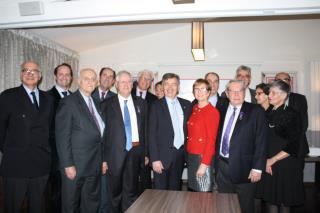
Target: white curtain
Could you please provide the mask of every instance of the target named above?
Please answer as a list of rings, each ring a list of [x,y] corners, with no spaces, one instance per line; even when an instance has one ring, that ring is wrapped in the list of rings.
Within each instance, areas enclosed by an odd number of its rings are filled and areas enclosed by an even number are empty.
[[[320,61],[312,61],[310,64],[310,100],[308,100],[309,106],[309,129],[308,140],[310,145],[316,147],[320,147]]]
[[[60,45],[54,42],[22,30],[0,30],[0,92],[6,89],[18,86],[21,83],[19,75],[21,69],[20,66],[25,60],[33,60],[39,63],[42,74],[42,81],[40,85],[40,89],[46,90],[54,85],[54,77],[53,71],[56,66],[62,63],[67,63],[71,65],[74,71],[74,77],[77,77],[76,73],[78,69],[79,59],[79,55],[75,52]],[[75,88],[76,83],[74,79],[72,88]]]

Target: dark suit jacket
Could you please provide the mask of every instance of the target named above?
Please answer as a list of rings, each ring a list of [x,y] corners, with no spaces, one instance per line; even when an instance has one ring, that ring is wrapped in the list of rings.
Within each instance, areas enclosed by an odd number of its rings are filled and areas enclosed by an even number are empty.
[[[145,99],[148,104],[149,109],[153,101],[157,100],[158,98],[153,94],[147,91]],[[132,96],[134,96],[138,97],[136,94],[136,90],[135,88],[131,90],[133,91],[131,92]]]
[[[257,100],[255,98],[256,93],[254,89],[249,88],[250,93],[251,97],[251,103],[256,104],[257,104]],[[226,93],[225,95],[225,90],[221,95],[221,97],[226,98],[227,98]]]
[[[101,168],[103,159],[102,144],[102,138],[99,129],[98,129],[85,101],[78,89],[76,92],[61,100],[56,115],[56,141],[57,149],[60,161],[60,166],[62,169],[66,167],[75,166],[77,171],[77,176],[81,177],[101,175]],[[97,110],[101,115],[99,105],[94,101]]]
[[[228,99],[223,97],[218,94],[217,95],[218,99],[215,107],[217,109],[220,111],[223,107],[224,105],[228,104]],[[192,101],[192,104],[193,106],[199,102],[195,99]]]
[[[155,161],[161,161],[165,169],[167,169],[172,161],[172,155],[174,147],[174,131],[172,123],[168,106],[165,97],[164,98],[157,100],[151,105],[149,117],[149,123],[148,138],[150,159],[151,163]],[[188,101],[179,97],[178,99],[184,113],[184,121],[183,125],[184,129],[185,143],[186,145],[187,137],[187,122],[191,113],[192,109],[192,104]]]
[[[302,126],[302,133],[300,146],[298,156],[301,157],[305,157],[305,155],[309,153],[309,148],[307,139],[306,134],[306,132],[308,128],[308,108],[307,101],[305,96],[297,93],[290,93],[289,98],[289,106],[293,108],[295,111],[299,113]]]
[[[253,104],[244,102],[241,108],[240,113],[238,117],[232,134],[230,139],[229,154],[229,165],[230,173],[229,173],[231,180],[235,183],[242,183],[251,182],[248,178],[251,169],[257,169],[263,171],[265,170],[266,158],[267,130],[267,124],[264,110],[258,105]],[[219,156],[220,150],[220,145],[221,141],[223,128],[225,120],[228,105],[225,105],[220,115],[221,119],[220,120],[219,131],[217,141],[217,156]],[[218,168],[216,171],[219,172]]]
[[[103,114],[104,114],[106,121],[106,125],[104,141],[106,161],[108,165],[108,172],[118,174],[122,171],[123,165],[124,165],[127,153],[126,148],[126,139],[125,128],[122,113],[120,106],[118,95],[116,95],[108,99],[102,103]],[[142,159],[144,163],[145,149],[145,135],[147,112],[147,105],[145,101],[132,95],[133,102],[135,107],[139,136],[139,141],[142,152],[141,161]]]
[[[23,86],[10,89],[4,91],[0,96],[0,148],[3,154],[0,170],[1,175],[7,177],[37,177],[49,174],[50,168],[51,158],[49,142],[50,127],[53,114],[53,104],[50,96],[49,96],[43,91],[39,90],[39,112],[35,109],[30,99]]]
[[[55,137],[55,116],[61,97],[58,91],[54,85],[50,90],[47,91],[48,94],[52,97],[53,101],[53,108],[54,114],[51,125],[50,136],[49,140],[52,152],[52,171],[59,170],[59,160],[57,152]],[[71,94],[70,90],[69,93]]]
[[[92,95],[92,99],[93,98],[95,99],[97,103],[100,103],[111,97],[115,95],[117,94],[109,90],[106,95],[104,100],[102,101],[101,100],[99,92],[99,89],[97,88],[93,91]]]

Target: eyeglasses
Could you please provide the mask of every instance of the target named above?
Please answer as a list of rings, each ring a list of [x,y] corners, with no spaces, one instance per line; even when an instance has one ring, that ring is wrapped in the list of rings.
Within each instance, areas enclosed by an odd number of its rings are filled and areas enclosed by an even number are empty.
[[[40,71],[36,69],[30,69],[26,68],[21,71],[26,75],[32,75],[40,73]]]
[[[203,87],[204,88],[194,88],[194,92],[197,93],[203,93],[207,91],[207,89]]]

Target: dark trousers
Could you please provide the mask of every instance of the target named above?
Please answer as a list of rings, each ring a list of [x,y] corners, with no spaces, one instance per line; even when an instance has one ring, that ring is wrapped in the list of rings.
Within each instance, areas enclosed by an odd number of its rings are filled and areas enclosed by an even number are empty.
[[[26,195],[27,198],[28,212],[37,213],[41,213],[42,211],[43,202],[42,198],[45,190],[48,178],[48,175],[33,178],[15,177],[3,177],[4,189],[4,213],[16,213],[20,212],[23,201]]]
[[[142,162],[143,157],[142,156],[142,147],[138,146],[139,147],[134,147],[129,151],[127,152],[125,160],[121,170],[117,173],[113,172],[107,172],[107,191],[109,200],[108,207],[108,213],[114,213],[123,212],[130,207],[133,202],[137,199],[139,192],[138,187],[140,166]]]
[[[139,194],[141,193],[146,189],[150,189],[152,188],[151,179],[151,167],[148,165],[146,165],[145,167],[144,162],[142,162],[140,170],[140,179],[141,185],[139,190]]]
[[[107,198],[108,200],[107,195],[107,190],[106,179],[106,175],[102,175],[101,178],[101,185],[100,202],[99,213],[107,213],[107,208],[108,210],[107,203],[108,205]]]
[[[48,200],[48,208],[47,212],[50,213],[60,213],[61,211],[61,174],[59,170],[55,170],[57,171],[53,171],[50,173],[46,192],[47,196],[46,200]]]
[[[185,159],[185,155],[184,146],[183,146],[178,149],[174,148],[173,156],[172,157],[172,161],[168,168],[162,170],[162,174],[157,174],[159,173],[154,172],[154,177],[155,189],[172,190],[181,190],[182,184],[181,179],[184,167]]]
[[[237,193],[240,205],[241,211],[241,212],[248,213],[254,213],[254,202],[255,188],[255,184],[251,183],[246,183],[236,184],[232,183],[229,173],[229,167],[228,163],[218,158],[218,168],[217,175],[216,179],[218,187],[218,192],[221,193]]]
[[[62,213],[79,213],[77,212],[85,213],[94,213],[98,212],[99,208],[100,200],[100,191],[101,175],[86,177],[77,177],[73,180],[68,179],[63,171],[61,175],[62,185]]]

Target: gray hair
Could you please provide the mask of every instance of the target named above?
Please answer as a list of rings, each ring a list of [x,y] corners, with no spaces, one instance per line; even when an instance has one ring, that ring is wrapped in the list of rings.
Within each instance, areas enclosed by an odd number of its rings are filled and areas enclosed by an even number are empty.
[[[90,71],[94,73],[95,73],[95,74],[97,78],[97,74],[95,70],[91,68],[85,68],[81,69],[78,73],[78,78],[80,78],[82,73],[85,71]]]
[[[25,65],[28,63],[32,63],[38,66],[39,70],[40,68],[40,67],[39,63],[33,60],[26,60],[28,61],[24,61],[21,65],[20,68],[21,66],[21,72],[23,70]]]
[[[237,83],[241,85],[241,90],[245,90],[246,87],[245,86],[244,82],[240,80],[232,79],[234,80],[230,80],[227,84],[226,87],[226,91],[228,91],[230,87],[231,84],[233,83]]]
[[[150,76],[152,82],[154,79],[154,75],[152,71],[148,70],[143,70],[139,72],[137,76],[138,77],[138,81],[139,80],[141,76],[145,75],[145,74]]]
[[[132,80],[132,76],[131,73],[125,70],[121,70],[123,71],[119,71],[116,76],[116,81],[119,82],[121,76],[124,75],[128,75]]]
[[[243,65],[241,65],[237,68],[236,73],[237,74],[242,70],[247,71],[250,75],[251,77],[251,68],[247,66]]]

